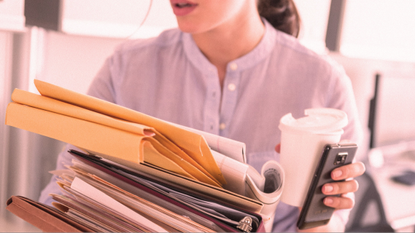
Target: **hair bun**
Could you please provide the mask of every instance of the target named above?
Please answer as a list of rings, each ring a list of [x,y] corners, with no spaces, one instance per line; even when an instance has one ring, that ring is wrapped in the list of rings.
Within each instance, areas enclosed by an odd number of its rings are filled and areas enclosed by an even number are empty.
[[[298,12],[294,3],[292,0],[258,0],[258,10],[260,15],[270,22],[273,27],[290,35],[297,37],[299,33],[300,25],[300,18]]]

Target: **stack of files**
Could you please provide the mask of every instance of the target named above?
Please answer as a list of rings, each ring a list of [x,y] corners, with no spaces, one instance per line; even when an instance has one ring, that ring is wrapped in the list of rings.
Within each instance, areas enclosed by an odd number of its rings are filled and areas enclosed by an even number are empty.
[[[59,177],[58,182],[63,194],[51,194],[54,200],[54,209],[23,197],[11,197],[6,208],[18,216],[44,231],[96,231],[104,232],[108,231],[117,232],[216,232],[251,231],[264,231],[260,215],[248,212],[237,207],[225,203],[222,198],[241,199],[226,191],[220,196],[210,198],[206,195],[201,194],[196,190],[182,190],[182,186],[174,185],[145,173],[77,150],[69,150],[74,157],[67,170],[53,171]],[[249,217],[250,223],[246,226],[240,223],[245,217]],[[242,201],[242,207],[248,199]],[[20,203],[27,203],[25,207]]]
[[[161,232],[265,231],[261,213],[264,206],[263,202],[234,192],[223,187],[227,185],[225,177],[215,159],[214,154],[203,136],[190,130],[111,103],[64,89],[35,79],[39,95],[19,90],[14,91],[6,113],[6,124],[59,140],[74,145],[74,149],[69,151],[74,157],[72,164],[67,164],[67,170],[53,172],[59,176],[58,183],[64,195],[51,194],[55,202],[54,209],[23,197],[13,196],[8,202],[8,209],[25,220],[45,231],[68,231],[52,227],[62,225],[82,231],[148,231]],[[244,163],[244,149],[239,147],[238,152],[231,156]],[[41,221],[33,216],[43,216]],[[52,221],[43,221],[46,219],[56,219]]]

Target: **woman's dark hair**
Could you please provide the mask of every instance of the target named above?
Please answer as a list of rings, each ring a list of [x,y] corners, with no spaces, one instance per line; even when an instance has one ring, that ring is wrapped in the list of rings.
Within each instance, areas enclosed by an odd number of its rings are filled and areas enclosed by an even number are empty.
[[[295,37],[298,37],[299,32],[300,28],[300,18],[296,7],[293,0],[258,0],[258,9],[260,16],[264,17],[276,29],[286,33]]]

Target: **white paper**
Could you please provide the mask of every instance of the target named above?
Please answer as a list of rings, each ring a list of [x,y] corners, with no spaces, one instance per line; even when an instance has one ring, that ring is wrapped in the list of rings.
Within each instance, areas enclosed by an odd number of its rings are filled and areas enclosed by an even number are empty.
[[[263,165],[261,174],[248,164],[242,163],[212,150],[212,153],[228,184],[224,188],[259,201],[264,205],[260,213],[263,219],[264,225],[266,231],[271,231],[275,211],[280,200],[284,185],[285,174],[283,169],[279,163],[273,160],[269,161]]]
[[[223,185],[224,188],[230,191],[237,193],[241,195],[245,195],[245,183],[247,171],[249,166],[246,164],[233,159],[213,150],[212,149],[212,154],[216,162],[227,182],[227,184]]]
[[[125,206],[115,200],[96,188],[90,185],[77,177],[76,176],[72,183],[71,188],[79,192],[88,197],[93,199],[98,202],[118,212],[123,215],[135,220],[135,221],[140,223],[148,227],[157,232],[168,232],[164,229],[141,215]]]
[[[203,136],[205,139],[209,147],[213,150],[222,154],[224,154],[229,157],[240,162],[245,163],[246,163],[246,157],[245,155],[246,147],[245,143],[237,141],[227,138],[223,137],[213,134],[198,130],[180,125],[174,124],[176,126]]]
[[[263,165],[262,170],[260,175],[254,168],[250,166],[247,173],[246,182],[247,186],[246,191],[246,196],[256,199],[263,203],[264,206],[260,214],[262,216],[266,232],[270,232],[272,230],[272,226],[276,208],[281,198],[282,193],[284,188],[285,178],[284,171],[279,163],[275,161],[271,160]]]
[[[200,216],[182,208],[177,206],[154,195],[152,195],[143,190],[133,186],[106,173],[102,171],[75,159],[72,159],[73,166],[78,168],[91,174],[94,174],[110,183],[116,185],[122,189],[126,191],[134,194],[142,198],[151,202],[156,203],[160,206],[174,212],[175,213],[184,216],[186,216],[190,219],[208,228],[212,229],[216,231],[223,232],[223,229],[219,228],[216,224]],[[123,175],[139,183],[148,187],[155,187],[144,179],[124,173],[119,171]]]

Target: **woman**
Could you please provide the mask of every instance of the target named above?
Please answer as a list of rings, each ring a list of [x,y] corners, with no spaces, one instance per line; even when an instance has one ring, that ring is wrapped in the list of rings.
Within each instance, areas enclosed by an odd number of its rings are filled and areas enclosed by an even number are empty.
[[[284,114],[291,113],[295,116],[301,116],[306,108],[327,107],[340,109],[348,113],[349,123],[342,138],[358,142],[361,135],[353,93],[350,81],[343,71],[324,59],[300,45],[295,38],[299,29],[299,19],[294,5],[291,0],[236,0],[170,0],[173,11],[177,18],[179,29],[174,29],[163,32],[159,37],[153,39],[129,41],[120,46],[106,62],[95,78],[89,90],[89,94],[165,120],[224,136],[246,143],[248,163],[258,169],[269,159],[279,160],[276,144],[280,141],[279,120]],[[325,198],[325,204],[337,209],[328,225],[308,230],[322,231],[343,231],[347,219],[348,211],[353,205],[353,198],[344,196]],[[279,203],[274,222],[274,231],[295,231],[299,212],[298,208]],[[364,171],[364,166],[359,162],[333,170],[334,179],[347,179],[361,175]],[[357,183],[353,180],[323,186],[323,192],[327,194],[346,194],[357,190]],[[51,192],[58,192],[52,181],[42,193],[41,201],[48,202],[46,195]],[[58,158],[58,169],[62,161],[71,159],[64,151]]]

